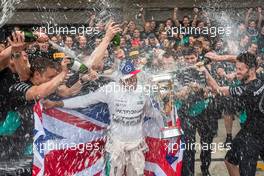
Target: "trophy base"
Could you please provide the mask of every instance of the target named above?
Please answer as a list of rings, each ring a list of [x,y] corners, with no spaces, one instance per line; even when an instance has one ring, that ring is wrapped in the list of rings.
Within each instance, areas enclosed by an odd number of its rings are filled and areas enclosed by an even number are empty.
[[[161,131],[161,136],[159,136],[163,139],[171,138],[174,137],[181,136],[182,134],[181,130],[180,130],[176,127],[164,127],[166,128],[162,128]]]

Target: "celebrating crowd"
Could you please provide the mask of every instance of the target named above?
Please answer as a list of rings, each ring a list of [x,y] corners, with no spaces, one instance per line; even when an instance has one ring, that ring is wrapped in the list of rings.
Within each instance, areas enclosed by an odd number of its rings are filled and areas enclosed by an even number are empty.
[[[174,7],[172,16],[163,22],[145,20],[144,9],[140,9],[138,17],[143,26],[136,25],[137,21],[124,21],[121,25],[111,21],[106,24],[96,20],[95,15],[90,16],[89,26],[98,28],[99,32],[91,36],[82,34],[77,35],[59,34],[49,35],[40,30],[35,31],[30,42],[24,31],[17,27],[0,45],[0,156],[3,160],[20,158],[24,156],[31,156],[30,151],[32,147],[34,125],[33,106],[40,99],[45,109],[56,107],[75,108],[83,108],[99,102],[107,103],[111,114],[109,132],[106,145],[106,150],[110,155],[115,153],[116,146],[130,147],[139,157],[141,162],[132,160],[137,166],[124,164],[120,165],[118,161],[112,159],[110,175],[122,175],[125,166],[128,175],[144,175],[144,158],[143,151],[147,148],[142,131],[143,116],[150,116],[159,121],[169,108],[161,112],[152,107],[150,97],[143,95],[137,89],[141,74],[152,75],[170,73],[174,82],[174,99],[183,132],[182,139],[185,144],[195,144],[196,129],[201,139],[201,143],[210,145],[217,134],[219,119],[223,118],[226,130],[226,139],[223,146],[228,149],[225,159],[225,163],[230,175],[235,176],[239,175],[248,176],[255,175],[258,158],[264,159],[264,114],[262,102],[264,71],[264,30],[262,10],[259,6],[256,10],[257,19],[252,19],[253,7],[245,13],[245,21],[238,21],[236,31],[231,31],[230,38],[220,34],[213,38],[210,33],[198,33],[176,32],[172,29],[183,27],[197,30],[212,26],[216,24],[205,11],[194,7],[192,17],[188,16],[178,19],[178,9]],[[184,150],[182,176],[194,176],[195,160],[195,149],[188,148]],[[201,149],[201,171],[203,176],[210,175],[209,169],[212,149]],[[77,56],[80,64],[84,64],[87,68],[84,73],[74,67],[72,55]],[[232,132],[232,124],[235,119],[239,119],[241,129],[233,139]],[[122,86],[126,89],[114,92],[116,86]],[[169,100],[164,96],[162,101],[166,104]]]

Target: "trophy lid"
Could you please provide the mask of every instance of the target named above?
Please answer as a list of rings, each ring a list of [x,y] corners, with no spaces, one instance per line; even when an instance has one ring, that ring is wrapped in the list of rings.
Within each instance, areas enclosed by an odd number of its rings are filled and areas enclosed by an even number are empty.
[[[152,81],[155,82],[160,82],[165,81],[172,80],[172,75],[167,73],[168,74],[164,74],[154,75],[152,77]]]

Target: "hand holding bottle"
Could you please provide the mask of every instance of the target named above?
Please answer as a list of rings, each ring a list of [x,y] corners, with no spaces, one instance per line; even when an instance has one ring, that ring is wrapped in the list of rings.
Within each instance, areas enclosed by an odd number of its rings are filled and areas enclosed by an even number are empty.
[[[105,37],[107,37],[110,41],[114,38],[117,33],[122,31],[118,23],[117,25],[115,22],[110,22],[110,23],[107,28]]]
[[[50,39],[49,38],[46,34],[42,32],[38,32],[24,31],[19,31],[20,33],[22,32],[24,39],[25,42],[33,42],[38,41],[36,42],[42,43],[46,42]]]
[[[41,32],[34,32],[33,34],[37,36],[37,42],[42,43],[50,41],[49,40],[49,38],[45,33]]]

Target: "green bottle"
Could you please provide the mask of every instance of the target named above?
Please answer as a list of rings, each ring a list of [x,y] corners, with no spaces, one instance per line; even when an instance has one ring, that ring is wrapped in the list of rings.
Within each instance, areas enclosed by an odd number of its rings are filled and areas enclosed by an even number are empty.
[[[78,72],[85,74],[86,73],[89,71],[89,68],[85,65],[79,61],[78,60],[78,59],[71,58],[70,61],[71,59],[71,64],[70,62],[69,67],[70,69],[75,71]]]
[[[38,36],[33,34],[33,32],[25,31],[23,31],[25,40],[25,42],[33,42],[37,40],[38,38]]]
[[[116,47],[120,46],[121,38],[120,33],[117,33],[112,40],[114,46]]]

